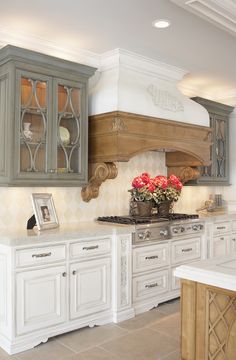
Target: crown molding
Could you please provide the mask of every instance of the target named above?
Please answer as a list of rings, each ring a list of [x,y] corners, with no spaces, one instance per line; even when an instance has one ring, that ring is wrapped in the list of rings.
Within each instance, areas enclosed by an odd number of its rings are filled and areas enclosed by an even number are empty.
[[[124,49],[116,49],[99,54],[88,51],[80,48],[64,47],[54,42],[35,35],[21,32],[16,32],[9,28],[0,26],[0,48],[8,44],[10,44],[36,51],[68,60],[95,67],[101,72],[121,66],[145,75],[155,77],[173,82],[179,82],[188,71],[138,54]],[[199,96],[217,101],[230,102],[236,105],[236,89],[231,90],[222,94],[222,89],[217,89],[213,92],[207,92],[199,88],[193,86],[180,83],[178,86],[181,92],[188,97]]]
[[[236,5],[234,0],[174,0],[170,0],[175,4],[189,11],[205,20],[226,31],[235,36],[236,36]]]
[[[203,91],[201,87],[194,86],[190,84],[186,84],[181,82],[178,84],[178,88],[185,96],[190,97],[198,96],[209,99],[213,100],[214,95],[213,94],[212,92]]]
[[[77,62],[91,66],[96,67],[100,66],[100,57],[98,54],[82,49],[62,46],[57,43],[43,38],[33,34],[26,33],[20,32],[16,32],[9,28],[3,27],[0,26],[0,48],[8,44],[9,44],[35,51],[36,51],[67,60]]]
[[[0,48],[8,44],[9,44],[25,48],[68,60],[78,62],[98,68],[99,71],[105,71],[110,69],[117,68],[121,65],[134,71],[141,72],[148,75],[155,76],[171,81],[179,81],[187,73],[187,71],[138,54],[124,49],[116,49],[99,54],[94,53],[83,49],[67,47],[62,46],[55,42],[45,39],[34,34],[30,34],[21,32],[14,32],[12,29],[0,26]]]
[[[199,96],[210,100],[220,102],[228,104],[226,105],[236,106],[236,88],[231,90],[222,92],[222,88],[217,88],[213,91],[209,92],[204,90],[200,87],[189,85],[190,84],[179,83],[178,85],[178,89],[186,96],[190,97]]]
[[[188,74],[188,71],[150,58],[144,56],[127,50],[118,48],[101,54],[100,65],[99,71],[104,71],[109,70],[113,68],[117,68],[120,66],[127,68],[133,71],[141,73],[149,76],[161,78],[165,80],[172,81],[178,81],[182,79],[184,75]]]

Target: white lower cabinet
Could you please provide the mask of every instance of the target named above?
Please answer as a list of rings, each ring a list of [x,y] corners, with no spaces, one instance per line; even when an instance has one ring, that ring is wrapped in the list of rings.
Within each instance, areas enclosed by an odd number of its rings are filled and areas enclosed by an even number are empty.
[[[109,257],[104,259],[94,260],[73,264],[70,267],[70,318],[73,319],[100,312],[110,308],[111,302],[110,276],[111,276],[110,272],[111,262]]]
[[[168,275],[168,269],[140,276],[133,279],[133,301],[135,302],[152,297],[168,292],[169,288]]]
[[[99,237],[87,238],[76,241],[66,241],[59,243],[55,242],[46,246],[41,243],[37,246],[22,247],[22,246],[12,248],[0,247],[0,287],[1,291],[0,296],[0,346],[11,355],[34,347],[42,342],[46,342],[48,338],[65,332],[88,326],[101,325],[112,321],[111,292],[111,250],[112,236]]]
[[[66,320],[66,266],[60,266],[49,268],[36,270],[32,270],[16,274],[16,329],[17,335],[27,333],[61,323]]]
[[[172,268],[171,271],[170,278],[171,276],[171,290],[175,291],[176,290],[180,290],[181,285],[180,282],[180,278],[176,277],[174,274],[174,272],[176,268]]]
[[[208,226],[209,232],[208,236],[209,246],[208,258],[223,256],[229,254],[230,254],[231,251],[235,251],[235,247],[232,239],[234,238],[232,231],[234,228],[234,220],[233,222],[227,221],[218,221],[209,225]]]
[[[175,264],[192,261],[201,258],[201,239],[200,237],[194,238],[196,237],[192,238],[174,241],[171,244],[171,264]]]
[[[236,250],[236,234],[233,234],[230,240],[230,252],[235,252]]]
[[[136,314],[141,313],[156,306],[160,303],[177,297],[180,295],[180,284],[179,279],[174,276],[175,267],[188,262],[196,261],[202,257],[202,240],[200,236],[198,237],[194,237],[163,241],[142,246],[138,245],[133,250],[133,303]]]
[[[214,236],[213,239],[212,253],[211,256],[214,257],[223,256],[227,254],[229,252],[228,249],[230,241],[230,235],[222,235],[218,236]]]

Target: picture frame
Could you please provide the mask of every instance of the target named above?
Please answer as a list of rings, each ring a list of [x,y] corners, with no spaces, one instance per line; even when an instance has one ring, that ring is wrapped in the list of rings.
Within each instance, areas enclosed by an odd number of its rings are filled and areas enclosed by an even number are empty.
[[[46,193],[32,193],[31,196],[32,204],[38,229],[43,230],[60,227],[59,226],[59,224],[54,204],[52,196],[52,194]]]

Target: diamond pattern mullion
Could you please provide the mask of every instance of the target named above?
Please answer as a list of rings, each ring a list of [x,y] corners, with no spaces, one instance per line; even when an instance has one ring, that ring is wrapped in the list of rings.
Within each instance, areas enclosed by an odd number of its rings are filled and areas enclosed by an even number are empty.
[[[209,291],[208,294],[208,360],[228,360],[227,356],[226,351],[228,336],[232,324],[235,320],[236,314],[236,297],[225,296],[223,297],[220,293]],[[212,316],[216,316],[215,320],[211,319]]]

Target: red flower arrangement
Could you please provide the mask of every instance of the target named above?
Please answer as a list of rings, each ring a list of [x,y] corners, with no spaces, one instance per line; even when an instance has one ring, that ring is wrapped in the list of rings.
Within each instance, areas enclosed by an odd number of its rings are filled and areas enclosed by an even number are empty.
[[[158,204],[166,200],[177,201],[180,195],[183,186],[180,180],[175,175],[171,175],[168,177],[160,175],[153,178],[152,179],[148,173],[142,173],[142,174],[134,178],[132,182],[132,186],[133,188],[128,191],[132,193],[132,199],[135,201],[141,201],[154,200]]]

